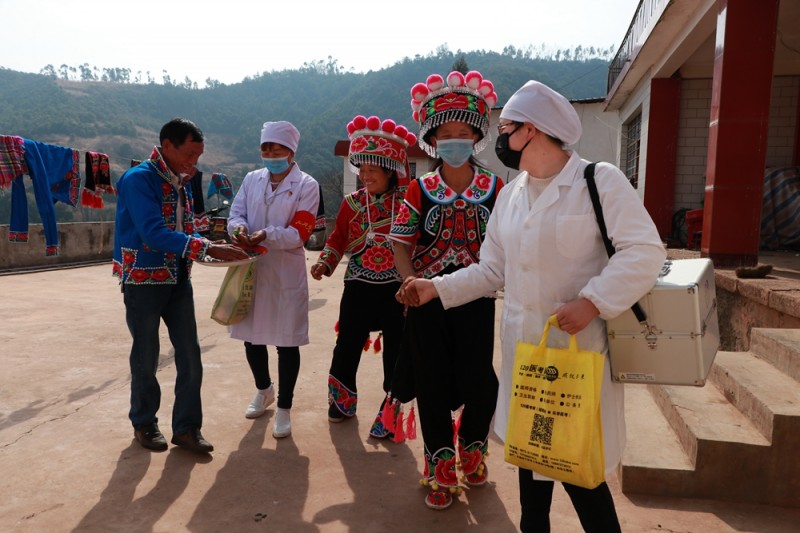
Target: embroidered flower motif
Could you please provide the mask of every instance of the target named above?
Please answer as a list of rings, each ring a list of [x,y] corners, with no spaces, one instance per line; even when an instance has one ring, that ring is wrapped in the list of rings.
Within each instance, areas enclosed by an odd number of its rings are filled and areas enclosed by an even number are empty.
[[[456,457],[454,455],[448,459],[440,458],[436,464],[434,477],[436,481],[443,485],[449,486],[453,486],[457,485],[457,476],[455,466]]]
[[[137,268],[131,271],[130,276],[134,281],[138,283],[142,283],[149,278],[149,274],[145,270]]]
[[[164,268],[160,268],[152,272],[151,278],[158,282],[162,282],[170,277],[168,270]]]
[[[401,225],[403,224],[407,224],[411,217],[411,213],[408,205],[404,203],[399,209],[395,217],[394,223]]]
[[[460,448],[459,453],[462,465],[462,469],[465,474],[470,474],[476,471],[482,460],[482,454],[480,449],[476,449],[473,451],[469,451],[463,448]]]
[[[350,149],[351,153],[358,153],[364,151],[368,147],[369,143],[365,137],[358,137],[351,142]]]
[[[460,109],[469,108],[470,100],[467,95],[455,93],[449,93],[433,100],[435,112],[440,112],[446,110],[455,108]]]
[[[364,252],[364,253],[361,257],[362,264],[367,268],[376,272],[381,272],[392,269],[394,266],[393,254],[386,248],[381,246],[372,246]]]

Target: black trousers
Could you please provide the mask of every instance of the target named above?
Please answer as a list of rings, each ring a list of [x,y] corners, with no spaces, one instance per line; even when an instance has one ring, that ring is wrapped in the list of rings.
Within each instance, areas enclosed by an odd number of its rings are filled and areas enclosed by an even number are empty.
[[[403,306],[395,300],[395,294],[400,286],[400,282],[373,284],[355,280],[346,282],[340,304],[338,335],[334,349],[329,373],[350,390],[357,392],[356,376],[365,343],[371,331],[382,331],[383,391],[388,392],[391,385],[394,370],[401,344],[404,319],[403,314]]]
[[[283,347],[277,346],[279,383],[277,399],[277,407],[288,410],[292,407],[294,390],[299,373],[300,363],[300,356],[299,347]],[[269,368],[267,347],[263,345],[255,345],[245,341],[245,349],[248,363],[251,369],[257,389],[267,389],[272,383]]]
[[[484,442],[487,438],[495,409],[498,389],[498,382],[493,366],[495,299],[481,298],[446,311],[438,298],[424,305],[409,309],[406,324],[404,349],[408,350],[413,366],[413,377],[418,407],[420,426],[425,446],[432,454],[442,448],[454,449],[454,438],[451,411],[463,405],[459,435],[468,445],[475,442]]]
[[[621,531],[612,496],[606,482],[593,489],[587,489],[565,483],[562,483],[573,504],[585,532],[590,533],[616,533]],[[521,533],[550,533],[550,521],[549,517],[554,485],[553,481],[533,480],[532,471],[520,468],[519,473],[520,500],[522,511],[520,525]]]

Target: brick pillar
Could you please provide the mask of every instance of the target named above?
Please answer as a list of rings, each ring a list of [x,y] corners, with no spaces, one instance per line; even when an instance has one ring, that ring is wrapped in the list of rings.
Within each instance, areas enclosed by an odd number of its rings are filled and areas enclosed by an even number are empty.
[[[710,257],[717,266],[755,265],[758,259],[760,224],[769,112],[778,16],[779,0],[717,0],[718,11],[709,134],[703,229],[701,248],[703,256]]]
[[[665,239],[671,235],[674,204],[675,183],[680,107],[681,78],[658,78],[651,81],[650,94],[650,108],[649,112],[644,205],[653,219],[661,237]]]

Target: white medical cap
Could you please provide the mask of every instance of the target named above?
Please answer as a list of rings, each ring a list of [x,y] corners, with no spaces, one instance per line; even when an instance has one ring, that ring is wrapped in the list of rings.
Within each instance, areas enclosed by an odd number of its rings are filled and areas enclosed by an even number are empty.
[[[582,126],[576,111],[570,102],[562,95],[538,81],[530,80],[512,95],[501,111],[500,117],[515,122],[530,122],[538,129],[551,136],[559,139],[568,145],[574,144],[579,140],[582,133]]]

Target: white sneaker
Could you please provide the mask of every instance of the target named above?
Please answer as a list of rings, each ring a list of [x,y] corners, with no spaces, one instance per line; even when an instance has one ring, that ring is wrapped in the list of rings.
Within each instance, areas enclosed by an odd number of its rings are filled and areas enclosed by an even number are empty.
[[[291,433],[291,427],[290,410],[288,409],[278,408],[273,429],[273,437],[278,438],[283,438],[289,436]]]
[[[246,418],[253,419],[261,416],[266,412],[266,408],[270,406],[275,400],[275,394],[273,385],[271,384],[267,389],[259,389],[251,402],[247,408],[245,415]]]

